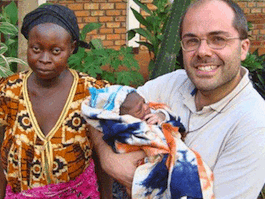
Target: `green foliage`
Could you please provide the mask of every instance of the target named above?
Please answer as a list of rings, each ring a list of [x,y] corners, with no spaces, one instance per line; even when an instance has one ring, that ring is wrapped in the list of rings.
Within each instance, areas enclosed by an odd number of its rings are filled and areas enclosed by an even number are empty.
[[[170,16],[166,25],[162,42],[153,67],[150,77],[151,79],[167,73],[173,71],[178,68],[181,68],[177,61],[177,58],[179,54],[181,45],[180,46],[179,30],[179,26],[181,18],[183,14],[189,5],[191,1],[189,0],[174,0],[173,4],[171,9]]]
[[[171,4],[166,0],[155,0],[153,1],[153,5],[155,5],[157,9],[153,10],[149,9],[146,4],[140,2],[140,0],[134,0],[135,3],[143,10],[147,13],[149,14],[146,18],[134,9],[132,7],[131,9],[135,17],[143,27],[144,28],[138,28],[129,30],[128,33],[128,40],[131,40],[137,33],[143,37],[147,39],[144,41],[136,42],[147,47],[149,51],[150,52],[154,53],[154,57],[152,61],[153,63],[155,59],[157,54],[162,40],[165,27],[166,26],[170,11]]]
[[[157,9],[153,10],[148,9],[147,5],[139,1],[141,0],[134,0],[135,3],[140,6],[140,8],[150,15],[145,17],[138,12],[131,8],[133,13],[135,17],[140,23],[144,27],[133,29],[128,31],[128,40],[132,39],[137,33],[147,40],[138,42],[139,44],[147,47],[150,53],[153,53],[154,57],[152,59],[149,64],[149,70],[151,73],[151,79],[174,70],[181,67],[177,60],[177,57],[180,51],[179,34],[179,25],[180,19],[187,7],[190,3],[190,0],[175,0],[173,4],[170,4],[168,0],[154,0],[152,5],[155,5]]]
[[[87,73],[93,77],[108,80],[109,82],[114,84],[131,85],[137,86],[143,84],[144,80],[142,76],[139,72],[139,67],[138,63],[134,58],[134,56],[132,52],[132,48],[124,47],[119,50],[109,49],[103,47],[101,40],[95,39],[90,42],[91,50],[85,50],[84,48],[80,48],[76,54],[71,55],[68,62],[70,67],[79,71]],[[91,23],[86,25],[80,33],[80,37],[83,41],[85,38],[87,33],[93,30],[98,29],[101,25],[97,23]]]
[[[258,49],[252,53],[248,53],[247,58],[241,64],[247,68],[248,68],[254,87],[262,96],[265,100],[265,54],[261,55],[258,54]]]
[[[2,13],[0,13],[0,33],[3,38],[4,42],[4,43],[0,42],[0,77],[5,77],[10,75],[17,71],[16,63],[27,65],[25,62],[17,58],[18,42],[18,31],[17,24],[18,18],[17,13],[18,13],[16,5],[14,2],[12,2],[4,8],[2,8]]]

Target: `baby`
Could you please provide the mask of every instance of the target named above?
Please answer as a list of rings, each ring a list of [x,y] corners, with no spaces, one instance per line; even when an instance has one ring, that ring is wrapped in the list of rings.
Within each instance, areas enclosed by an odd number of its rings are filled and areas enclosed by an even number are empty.
[[[128,153],[134,151],[143,150],[147,157],[137,163],[137,168],[134,174],[133,185],[131,190],[132,198],[172,198],[170,194],[175,194],[176,190],[186,196],[190,190],[190,187],[195,190],[201,190],[201,182],[203,187],[205,182],[212,188],[212,172],[205,165],[197,153],[189,149],[181,139],[185,129],[181,122],[181,118],[174,115],[166,105],[161,103],[150,102],[146,103],[144,99],[137,93],[136,89],[126,86],[113,85],[102,89],[89,88],[90,95],[82,104],[82,113],[86,121],[95,128],[103,132],[103,140],[110,145],[116,153]],[[116,183],[113,190],[114,197],[123,195],[118,198],[127,198],[120,191],[116,191],[121,187]],[[197,183],[188,183],[188,188],[186,183],[190,180],[193,182],[195,178]]]
[[[169,117],[168,113],[164,110],[160,109],[158,110],[154,110],[150,108],[148,103],[145,102],[144,98],[140,96],[137,92],[130,92],[126,97],[123,103],[121,104],[120,109],[120,115],[125,115],[127,114],[145,121],[149,124],[152,125],[157,124],[161,124],[167,119],[168,121]]]

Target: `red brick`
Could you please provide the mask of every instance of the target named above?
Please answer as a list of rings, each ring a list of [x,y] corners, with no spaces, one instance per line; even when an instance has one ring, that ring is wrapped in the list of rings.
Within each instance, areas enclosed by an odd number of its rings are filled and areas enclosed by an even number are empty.
[[[120,34],[109,34],[111,35],[107,35],[107,40],[116,40],[120,39],[121,35],[120,37]]]
[[[74,3],[76,4],[69,4],[68,7],[69,9],[74,10],[83,10],[83,4],[79,3]]]
[[[107,2],[122,2],[124,0],[110,0]]]
[[[259,34],[259,30],[253,30],[252,33],[254,35],[258,35]]]
[[[88,11],[75,11],[76,16],[78,17],[82,17],[82,16],[86,17],[89,16],[90,12]]]
[[[100,9],[107,10],[114,9],[114,3],[104,3],[100,4]]]
[[[121,36],[121,40],[122,39],[126,40],[126,34],[122,34]]]
[[[106,2],[108,0],[93,0],[93,2]]]
[[[77,22],[80,23],[84,20],[83,19],[82,17],[77,17]]]
[[[121,11],[117,10],[107,10],[106,13],[107,16],[120,16],[121,15]]]
[[[100,11],[96,10],[98,11],[91,11],[91,16],[104,16],[105,12],[106,11]]]
[[[121,22],[121,27],[125,27],[124,28],[126,27],[126,22]]]
[[[106,26],[109,28],[118,28],[122,25],[120,23],[116,22],[109,22],[111,23],[107,23]]]
[[[237,3],[242,9],[246,7],[247,7],[247,3],[245,2],[237,2]]]
[[[258,53],[259,51],[259,55],[261,55],[265,54],[265,48],[263,47],[264,48],[259,48]]]
[[[115,17],[115,21],[126,21],[126,17],[125,16],[121,16],[119,17]]]
[[[113,46],[114,45],[114,41],[104,40],[102,42],[104,47],[105,46]]]
[[[260,32],[260,34],[265,35],[265,30],[263,29],[261,29]]]
[[[87,10],[98,10],[99,9],[99,5],[101,4],[98,3],[85,3],[84,5],[84,9]]]
[[[108,22],[113,21],[113,17],[99,17],[99,21],[102,22]]]
[[[256,2],[248,2],[248,3],[247,7],[251,8],[256,7]]]
[[[257,7],[261,8],[265,7],[265,2],[257,2]]]
[[[111,48],[115,50],[120,50],[120,46],[111,46],[108,48]]]
[[[244,8],[243,10],[245,14],[246,14],[250,13],[250,9],[248,8]]]
[[[115,40],[115,45],[120,46],[127,44],[126,43],[126,41],[124,40],[117,40],[116,42]]]
[[[257,30],[258,29],[264,29],[265,27],[265,25],[264,25],[259,24],[255,26]]]
[[[251,11],[251,13],[256,14],[257,13],[261,13],[261,8],[252,8]]]
[[[83,22],[89,23],[92,22],[99,22],[98,17],[85,17],[84,19],[83,17]]]
[[[118,28],[114,29],[115,33],[117,34],[126,33],[126,31],[127,33],[126,28]]]
[[[113,34],[113,29],[105,28],[100,28],[99,31],[101,34]]]
[[[127,7],[126,3],[117,3],[115,4],[116,8],[117,9],[126,9]]]
[[[101,39],[102,41],[106,39],[106,36],[104,35],[94,35],[93,34],[92,39]]]

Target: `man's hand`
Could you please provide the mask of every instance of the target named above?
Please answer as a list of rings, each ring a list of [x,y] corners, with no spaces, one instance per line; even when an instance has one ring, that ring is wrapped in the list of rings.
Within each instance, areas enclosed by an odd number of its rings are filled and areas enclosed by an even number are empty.
[[[164,121],[166,117],[164,113],[160,112],[159,112],[152,114],[152,113],[145,116],[144,120],[148,123],[147,124],[153,125],[156,124],[160,124]]]
[[[135,170],[136,170],[138,161],[142,159],[146,156],[144,152],[142,151],[138,151],[136,152],[132,152],[124,154],[116,154],[114,153],[110,155],[110,154],[101,162],[102,166],[103,169],[111,176],[128,188],[131,188],[134,174]]]

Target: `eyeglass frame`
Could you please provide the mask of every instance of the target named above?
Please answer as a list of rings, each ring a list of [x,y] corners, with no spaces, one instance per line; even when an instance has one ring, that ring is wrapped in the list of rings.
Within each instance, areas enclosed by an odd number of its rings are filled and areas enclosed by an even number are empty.
[[[180,41],[182,49],[187,52],[198,50],[201,44],[201,42],[202,40],[206,40],[206,42],[209,48],[216,50],[220,50],[226,47],[227,43],[228,40],[237,39],[243,40],[239,37],[224,37],[225,39],[225,45],[223,47],[217,48],[213,48],[209,45],[208,38],[202,39],[201,38],[197,37],[193,37],[191,38],[195,38],[199,40],[199,44],[197,48],[192,50],[187,50],[182,46],[184,46],[182,40]]]

